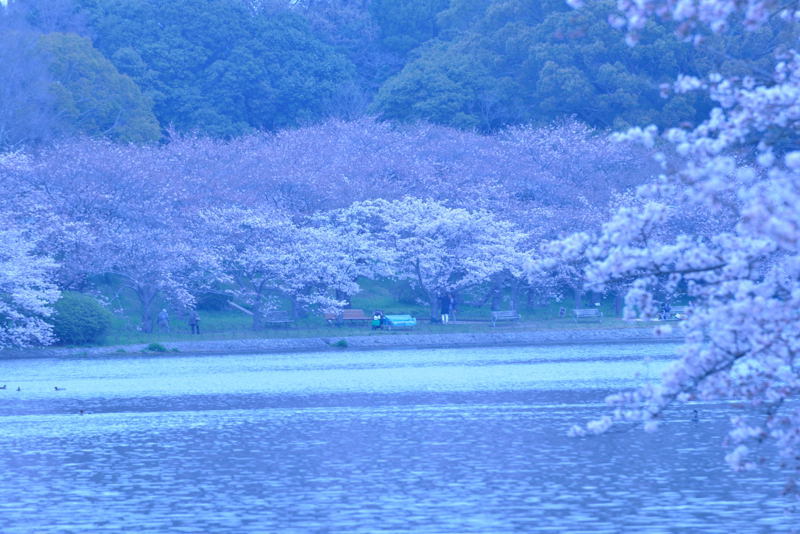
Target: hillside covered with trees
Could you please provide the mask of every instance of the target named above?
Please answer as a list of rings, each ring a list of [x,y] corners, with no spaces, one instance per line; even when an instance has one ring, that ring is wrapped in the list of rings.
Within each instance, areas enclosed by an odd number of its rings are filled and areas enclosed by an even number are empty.
[[[770,52],[789,40],[789,30],[776,22],[751,33],[741,30],[719,38],[701,52],[676,37],[669,26],[649,22],[636,47],[627,46],[624,33],[609,27],[606,20],[613,10],[610,2],[593,3],[592,8],[576,12],[560,1],[506,0],[277,0],[258,2],[239,0],[180,0],[166,4],[153,0],[12,0],[0,14],[2,30],[0,77],[7,80],[0,112],[0,147],[45,140],[58,135],[83,134],[127,142],[163,140],[168,131],[191,132],[221,138],[312,124],[332,117],[350,119],[366,115],[403,122],[423,121],[488,133],[516,124],[545,124],[572,115],[592,127],[603,129],[653,123],[660,125],[696,122],[709,108],[709,101],[696,93],[663,95],[662,86],[680,74],[703,75],[713,70],[734,74],[763,68]]]

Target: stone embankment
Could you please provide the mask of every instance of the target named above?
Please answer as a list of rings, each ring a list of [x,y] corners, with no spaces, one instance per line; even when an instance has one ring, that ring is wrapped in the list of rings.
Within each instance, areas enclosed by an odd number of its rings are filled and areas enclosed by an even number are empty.
[[[366,349],[447,348],[486,346],[509,346],[604,343],[678,342],[683,338],[675,334],[656,335],[652,328],[627,328],[621,329],[542,330],[538,331],[510,331],[487,333],[416,334],[412,332],[376,333],[372,335],[295,338],[276,338],[166,342],[160,343],[170,351],[187,354],[262,353]],[[86,356],[146,352],[148,344],[95,347],[87,348],[49,348],[26,350],[12,350],[0,351],[0,358],[17,358],[75,356]]]

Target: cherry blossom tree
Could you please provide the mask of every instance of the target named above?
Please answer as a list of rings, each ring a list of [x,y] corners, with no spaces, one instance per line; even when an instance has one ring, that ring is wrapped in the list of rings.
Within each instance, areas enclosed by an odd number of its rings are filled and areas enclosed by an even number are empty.
[[[25,199],[17,199],[13,206],[9,201],[14,190],[10,188],[13,174],[30,167],[30,158],[20,153],[0,153],[0,183],[7,192],[6,201],[0,204],[0,277],[0,349],[7,347],[22,347],[32,345],[46,345],[53,342],[52,327],[46,320],[52,312],[52,305],[60,294],[52,279],[57,265],[51,258],[37,252],[37,234],[32,226],[16,216],[17,206],[26,205]]]
[[[203,251],[195,248],[182,232],[169,227],[150,227],[142,225],[121,227],[112,236],[104,235],[99,251],[104,259],[103,272],[115,276],[122,287],[131,291],[138,298],[141,330],[149,333],[154,327],[159,299],[166,299],[175,307],[181,310],[192,309],[195,302],[194,295],[211,281],[201,276],[197,266],[203,262],[196,257]]]
[[[394,259],[394,277],[407,281],[424,295],[430,307],[431,319],[438,317],[437,306],[439,297],[448,292],[460,290],[486,281],[495,274],[505,271],[520,274],[521,260],[519,245],[526,236],[514,224],[497,218],[488,211],[451,208],[438,201],[407,197],[399,200],[389,201],[381,199],[355,203],[341,213],[343,219],[359,224],[383,243]]]
[[[677,163],[658,153],[664,172],[655,183],[639,188],[634,202],[619,209],[598,236],[577,236],[563,242],[565,255],[585,254],[591,262],[585,273],[595,288],[627,276],[634,280],[626,298],[627,313],[653,317],[656,308],[653,289],[661,281],[672,287],[684,283],[692,299],[690,317],[679,326],[687,339],[679,352],[680,358],[664,372],[660,383],[608,398],[616,408],[612,414],[572,432],[603,431],[618,421],[633,421],[653,430],[672,403],[697,400],[738,399],[746,406],[732,419],[727,460],[736,470],[756,467],[759,454],[769,455],[761,444],[773,442],[784,465],[797,468],[800,457],[800,407],[795,403],[800,390],[800,209],[800,153],[797,149],[800,112],[800,61],[794,41],[776,53],[772,74],[731,77],[711,73],[705,80],[686,76],[677,79],[674,91],[705,91],[716,104],[707,120],[693,128],[672,128],[660,134],[655,127],[637,128],[618,137],[656,147],[659,136],[673,147],[681,158]],[[629,29],[631,43],[649,18],[660,17],[676,21],[680,33],[702,46],[703,32],[725,32],[732,23],[755,29],[769,20],[782,19],[785,24],[794,25],[800,17],[795,5],[756,0],[745,1],[717,0],[707,2],[657,0],[649,2],[619,2],[620,15],[611,22]],[[659,230],[671,220],[699,210],[732,222],[712,234],[687,232],[666,233]]]
[[[506,195],[500,180],[514,172],[513,157],[500,158],[502,147],[496,138],[434,125],[395,126],[365,118],[353,121],[331,120],[312,126],[243,138],[227,143],[228,155],[219,154],[226,161],[234,153],[238,158],[227,178],[228,184],[235,184],[240,191],[255,192],[259,198],[269,199],[275,206],[293,213],[309,214],[345,207],[353,202],[376,198],[397,199],[410,194],[444,200],[457,204],[462,203],[488,208],[489,203]],[[249,199],[241,198],[236,203],[246,205]]]
[[[342,234],[332,227],[322,226],[298,226],[285,213],[269,208],[250,208],[228,207],[203,211],[200,215],[200,224],[210,236],[214,260],[223,276],[219,278],[228,287],[227,292],[248,306],[253,315],[253,329],[263,328],[265,313],[281,306],[280,299],[288,299],[295,313],[295,306],[319,308],[326,311],[340,308],[344,303],[339,297],[355,294],[359,289],[355,281],[359,271],[354,259],[343,245]]]
[[[583,267],[587,264],[585,258],[565,258],[549,242],[574,232],[600,228],[616,198],[633,188],[650,180],[658,174],[658,165],[649,158],[651,151],[633,144],[614,142],[606,132],[597,131],[573,118],[568,118],[546,126],[520,126],[510,128],[497,134],[505,148],[502,156],[512,158],[517,170],[503,179],[503,187],[508,193],[508,204],[505,208],[511,218],[528,232],[533,257],[553,259],[529,265],[527,280],[528,289],[548,297],[562,298],[567,289],[573,293],[575,308],[583,307],[584,287]]]
[[[56,265],[50,258],[38,256],[34,253],[35,245],[19,230],[0,230],[0,349],[7,347],[22,347],[32,345],[46,345],[53,342],[52,327],[46,320],[52,312],[52,304],[58,299],[60,292],[50,280],[51,272]]]
[[[30,166],[30,158],[18,153],[0,153],[0,187],[5,187],[4,200],[0,205],[0,281],[0,349],[8,347],[23,347],[33,345],[46,345],[53,342],[52,327],[45,319],[52,314],[52,305],[61,294],[53,282],[53,275],[57,265],[52,258],[37,251],[38,234],[33,226],[16,217],[17,208],[25,203],[25,199],[16,199],[12,202],[13,189],[8,188],[13,174]]]
[[[62,288],[86,289],[98,275],[110,275],[138,298],[142,330],[151,331],[158,299],[166,299],[179,308],[192,307],[194,293],[207,283],[200,267],[205,250],[188,227],[195,210],[209,200],[202,185],[205,176],[194,172],[190,164],[201,152],[190,152],[184,143],[166,147],[155,146],[119,145],[107,141],[75,139],[56,144],[27,159],[28,164],[16,166],[3,176],[3,183],[18,199],[14,215],[15,224],[25,223],[34,227],[38,236],[37,253],[54,258],[59,264],[55,279]]]

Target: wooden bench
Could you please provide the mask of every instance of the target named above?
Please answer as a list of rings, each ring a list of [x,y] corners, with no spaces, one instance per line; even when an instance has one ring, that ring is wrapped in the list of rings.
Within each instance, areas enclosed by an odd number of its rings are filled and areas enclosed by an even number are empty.
[[[403,328],[406,328],[410,329],[416,326],[416,318],[410,315],[398,314],[394,315],[384,315],[384,324],[388,330]]]
[[[573,309],[573,315],[576,322],[583,319],[590,320],[596,320],[599,322],[603,315],[599,308],[589,308],[587,309]]]
[[[281,310],[277,310],[273,311],[265,312],[263,320],[264,326],[281,325],[289,326],[295,322],[290,316],[288,312]]]
[[[371,321],[372,317],[365,314],[363,310],[359,309],[344,309],[337,313],[324,313],[324,317],[328,325],[340,326],[348,322],[359,323],[366,323]]]
[[[494,327],[498,321],[517,321],[522,318],[516,310],[504,310],[502,311],[491,311],[491,318],[492,326]]]

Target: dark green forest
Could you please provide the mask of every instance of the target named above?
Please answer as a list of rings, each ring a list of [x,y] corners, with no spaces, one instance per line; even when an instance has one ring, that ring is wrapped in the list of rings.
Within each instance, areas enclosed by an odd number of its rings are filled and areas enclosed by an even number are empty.
[[[0,10],[0,80],[0,146],[8,147],[47,141],[54,136],[81,134],[125,142],[157,141],[173,130],[229,138],[248,133],[309,125],[332,117],[350,119],[367,115],[398,122],[431,122],[487,134],[514,124],[545,125],[570,116],[598,129],[617,129],[640,124],[693,124],[708,111],[709,103],[699,94],[664,94],[663,86],[680,74],[758,72],[760,63],[789,39],[777,23],[754,32],[733,31],[699,49],[676,38],[671,28],[650,23],[634,48],[606,22],[613,2],[599,1],[577,12],[558,0],[170,0],[13,0]]]

